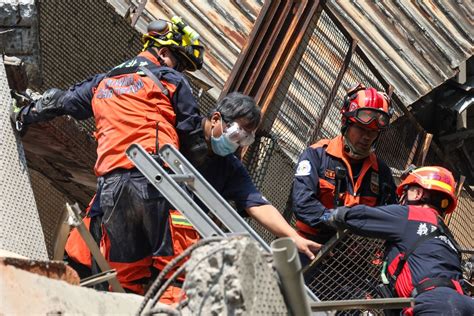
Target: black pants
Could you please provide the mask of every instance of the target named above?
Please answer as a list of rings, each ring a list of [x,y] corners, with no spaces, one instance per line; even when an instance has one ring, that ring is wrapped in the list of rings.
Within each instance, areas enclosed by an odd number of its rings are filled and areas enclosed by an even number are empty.
[[[152,275],[153,261],[153,256],[173,256],[173,250],[169,225],[169,212],[171,205],[139,171],[134,170],[122,170],[99,178],[100,192],[100,207],[102,214],[92,218],[90,230],[95,239],[99,241],[106,258],[112,268],[117,269],[117,278],[125,289],[143,295],[145,287]],[[97,266],[93,263],[93,273],[97,273]]]

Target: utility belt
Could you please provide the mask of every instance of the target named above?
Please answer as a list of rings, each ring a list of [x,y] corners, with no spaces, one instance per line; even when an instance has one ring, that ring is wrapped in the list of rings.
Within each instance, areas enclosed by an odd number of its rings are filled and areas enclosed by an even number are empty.
[[[455,290],[460,294],[464,294],[459,282],[457,281],[446,278],[430,278],[422,281],[415,286],[411,293],[411,297],[415,298],[417,296],[423,293],[434,289],[440,287],[446,287],[451,288]],[[397,297],[394,286],[391,284],[387,284],[383,283],[376,286],[376,291],[381,298],[390,298]],[[384,309],[384,316],[398,316],[402,313],[402,309]]]
[[[423,293],[439,287],[446,287],[451,288],[455,290],[462,295],[464,295],[463,289],[458,281],[446,278],[430,278],[422,281],[416,285],[411,293],[411,296],[414,297]]]
[[[456,290],[459,294],[463,295],[465,294],[463,290],[459,281],[454,280],[447,278],[429,278],[422,281],[415,286],[411,293],[411,297],[415,297],[421,294],[439,287],[447,287]],[[381,283],[377,286],[376,290],[380,297],[384,298],[388,298],[397,297],[394,287],[390,284]]]
[[[141,172],[135,167],[131,167],[133,168],[116,168],[105,174],[97,178],[107,179],[105,178],[107,178],[120,176],[124,174],[141,174]],[[166,165],[159,155],[153,154],[155,153],[150,153],[150,154],[154,160],[158,162],[158,164],[162,167],[169,173],[171,169]]]

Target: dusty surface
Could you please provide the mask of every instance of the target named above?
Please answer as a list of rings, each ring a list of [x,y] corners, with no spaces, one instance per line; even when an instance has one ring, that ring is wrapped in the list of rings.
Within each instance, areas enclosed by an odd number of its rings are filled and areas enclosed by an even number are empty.
[[[0,176],[0,248],[12,252],[31,258],[44,260],[48,259],[46,246],[39,216],[36,205],[25,159],[23,148],[19,136],[14,132],[10,121],[9,110],[11,103],[10,91],[8,86],[2,58],[0,59]]]
[[[182,311],[183,315],[274,315],[279,314],[286,315],[288,312],[278,285],[276,275],[268,263],[268,259],[258,247],[256,243],[249,238],[243,237],[218,242],[196,249],[189,261],[184,289],[188,298],[188,303]]]
[[[142,297],[134,294],[127,294],[100,292],[90,289],[71,285],[63,281],[54,280],[18,269],[14,267],[0,265],[0,315],[59,315],[63,314],[70,315],[133,315],[138,309],[139,305],[142,301]]]
[[[76,271],[67,265],[63,262],[59,261],[42,261],[9,257],[3,258],[0,257],[0,265],[11,266],[16,267],[16,268],[47,277],[51,279],[61,280],[65,281],[70,284],[75,285],[79,285],[80,279]]]

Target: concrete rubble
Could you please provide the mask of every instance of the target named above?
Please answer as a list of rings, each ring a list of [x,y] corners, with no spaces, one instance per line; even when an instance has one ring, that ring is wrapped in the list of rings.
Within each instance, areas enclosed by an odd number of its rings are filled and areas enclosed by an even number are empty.
[[[256,242],[247,237],[236,237],[211,243],[194,250],[187,264],[186,277],[183,287],[186,297],[186,302],[182,304],[179,312],[184,315],[287,315],[288,311],[278,284],[278,276],[272,265],[272,257],[262,251]],[[15,256],[0,258],[0,315],[58,315],[62,314],[85,315],[131,315],[137,312],[143,298],[139,295],[104,292],[78,286],[78,276],[71,268],[60,262],[32,260]],[[3,252],[3,256],[10,253]],[[160,304],[156,307],[164,307]]]
[[[11,56],[19,56],[25,63],[26,69],[31,87],[41,85],[41,80],[39,70],[40,59],[38,33],[38,14],[36,5],[34,0],[2,0],[0,3],[0,46],[3,50],[2,53]]]
[[[134,315],[143,299],[139,295],[104,292],[100,292],[92,289],[71,285],[64,281],[51,279],[46,277],[25,271],[9,265],[0,264],[0,315],[113,315]]]
[[[287,315],[288,311],[278,285],[278,276],[272,267],[271,256],[264,254],[255,241],[247,237],[239,237],[231,239],[227,239],[201,247],[195,250],[188,262],[186,279],[183,287],[188,300],[187,305],[181,311],[183,315],[279,315]]]

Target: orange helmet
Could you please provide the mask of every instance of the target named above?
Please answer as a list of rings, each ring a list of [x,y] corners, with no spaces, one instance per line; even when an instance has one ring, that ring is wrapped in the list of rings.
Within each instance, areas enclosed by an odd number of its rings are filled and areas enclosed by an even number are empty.
[[[440,206],[446,214],[453,212],[457,204],[457,200],[455,193],[456,184],[453,176],[451,172],[443,167],[435,166],[428,167],[421,167],[414,170],[401,182],[396,191],[399,197],[403,194],[407,187],[411,185],[417,185],[427,190],[435,191],[444,194],[443,198],[440,202]]]
[[[357,86],[349,90],[346,95],[344,103],[341,109],[343,131],[347,126],[349,122],[351,122],[363,126],[367,128],[379,130],[385,128],[389,125],[393,111],[391,104],[390,99],[386,93],[378,91],[374,88],[367,88],[362,84],[358,84]]]

